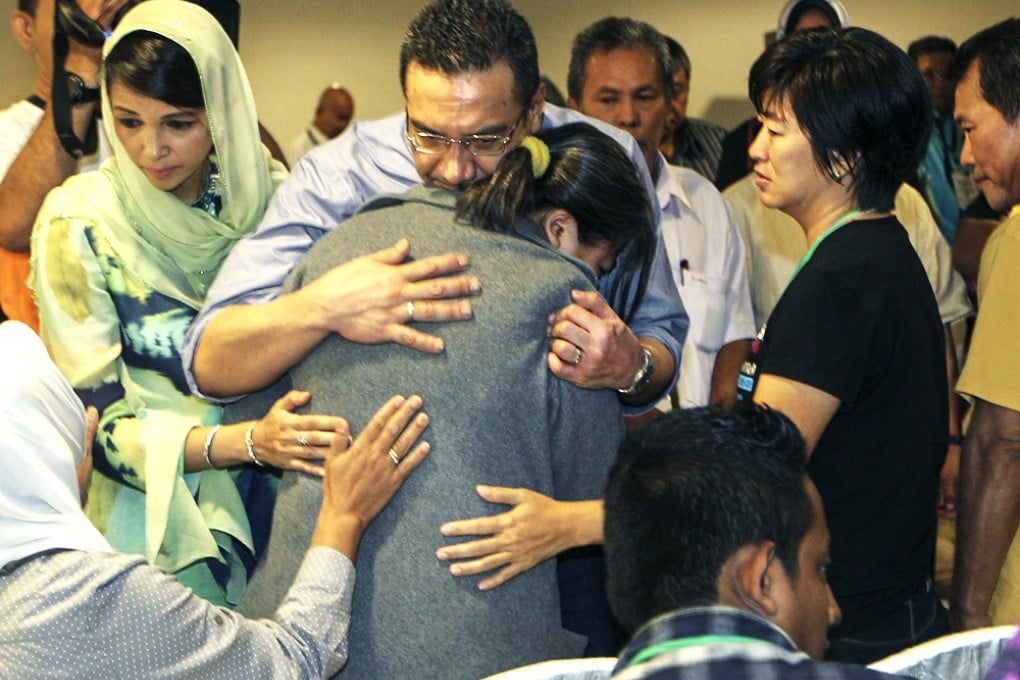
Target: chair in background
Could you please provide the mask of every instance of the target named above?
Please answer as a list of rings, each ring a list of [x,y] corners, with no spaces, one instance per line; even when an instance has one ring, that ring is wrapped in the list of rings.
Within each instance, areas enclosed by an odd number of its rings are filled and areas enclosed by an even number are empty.
[[[489,677],[482,680],[603,680],[609,677],[617,661],[616,657],[589,657],[591,658],[560,659],[541,662],[513,669]]]
[[[979,679],[1017,630],[1015,626],[996,626],[947,635],[913,647],[870,664],[869,668],[887,673],[904,675],[921,680],[950,680]]]

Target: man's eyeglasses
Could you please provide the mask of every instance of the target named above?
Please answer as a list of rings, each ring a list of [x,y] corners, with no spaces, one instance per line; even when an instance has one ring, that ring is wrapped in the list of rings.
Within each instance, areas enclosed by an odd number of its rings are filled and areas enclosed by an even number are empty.
[[[445,153],[451,144],[461,144],[474,156],[498,156],[504,154],[508,144],[521,122],[527,116],[526,108],[511,127],[502,134],[481,134],[471,135],[458,139],[454,139],[441,134],[420,131],[413,129],[413,124],[408,120],[409,129],[406,138],[416,152],[431,155]]]

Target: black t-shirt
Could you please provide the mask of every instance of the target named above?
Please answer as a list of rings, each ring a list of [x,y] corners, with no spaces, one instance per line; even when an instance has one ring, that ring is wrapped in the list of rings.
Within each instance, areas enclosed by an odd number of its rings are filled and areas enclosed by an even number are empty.
[[[741,398],[750,398],[761,374],[767,373],[808,384],[838,398],[842,402],[821,437],[809,463],[809,472],[821,494],[832,539],[830,583],[843,612],[843,623],[832,632],[833,637],[849,636],[877,622],[921,587],[932,572],[939,476],[947,445],[947,391],[944,340],[941,321],[931,286],[903,227],[892,218],[854,221],[827,236],[781,297],[741,373]]]

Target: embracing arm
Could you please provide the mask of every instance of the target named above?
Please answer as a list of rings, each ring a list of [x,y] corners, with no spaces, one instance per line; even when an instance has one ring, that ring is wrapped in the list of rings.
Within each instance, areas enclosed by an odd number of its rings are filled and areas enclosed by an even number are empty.
[[[408,326],[410,309],[416,321],[445,321],[471,318],[471,303],[463,298],[481,292],[478,278],[457,274],[469,266],[466,255],[448,254],[406,262],[412,245],[404,238],[392,247],[355,259],[337,267],[306,286],[262,304],[234,304],[223,309],[210,318],[197,341],[193,363],[194,379],[202,393],[217,397],[228,397],[254,391],[272,384],[333,332],[351,341],[368,344],[394,342],[426,352],[440,353],[444,346],[441,338]]]
[[[950,605],[950,623],[953,630],[963,630],[991,625],[989,614],[989,604],[1008,550],[1020,522],[1020,412],[976,398],[961,459],[957,505],[956,551]]]

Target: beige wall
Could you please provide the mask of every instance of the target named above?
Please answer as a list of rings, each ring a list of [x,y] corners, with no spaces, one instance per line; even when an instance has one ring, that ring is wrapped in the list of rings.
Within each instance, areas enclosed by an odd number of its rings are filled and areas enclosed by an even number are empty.
[[[319,91],[332,80],[340,80],[355,95],[358,118],[378,117],[398,110],[403,106],[398,79],[398,50],[404,29],[424,0],[242,0],[241,51],[257,100],[261,119],[283,144],[302,130],[309,120]],[[690,114],[709,117],[729,127],[748,113],[745,90],[747,69],[764,46],[764,34],[773,29],[784,0],[628,0],[512,0],[532,25],[538,44],[542,68],[564,92],[571,40],[576,31],[609,14],[628,15],[645,20],[677,38],[691,54],[693,72]],[[921,34],[942,34],[960,41],[982,27],[1018,13],[1015,0],[844,0],[853,23],[880,31],[902,47]],[[0,104],[4,105],[30,93],[33,64],[7,31],[0,41]]]

